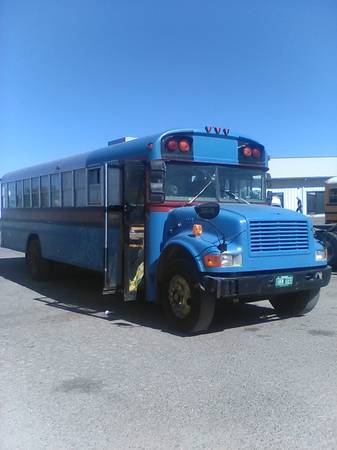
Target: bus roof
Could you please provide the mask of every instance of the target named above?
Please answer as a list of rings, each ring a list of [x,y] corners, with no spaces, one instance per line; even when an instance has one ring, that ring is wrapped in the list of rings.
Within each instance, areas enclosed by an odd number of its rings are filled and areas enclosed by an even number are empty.
[[[9,182],[14,181],[61,172],[69,171],[77,169],[94,167],[110,161],[131,159],[135,158],[144,160],[160,158],[160,152],[159,145],[156,150],[156,143],[160,142],[163,137],[170,134],[183,133],[195,134],[213,137],[232,138],[240,138],[240,135],[232,133],[228,135],[222,135],[199,129],[174,129],[144,137],[133,139],[129,141],[118,143],[94,150],[26,168],[7,173],[2,178],[1,182]],[[150,152],[148,144],[153,144],[153,151]]]

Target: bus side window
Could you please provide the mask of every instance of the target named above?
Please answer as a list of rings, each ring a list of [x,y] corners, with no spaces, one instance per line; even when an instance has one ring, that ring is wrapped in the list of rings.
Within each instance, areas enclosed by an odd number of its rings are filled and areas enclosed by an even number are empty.
[[[121,188],[120,184],[121,180],[120,178],[121,170],[119,167],[108,167],[108,205],[111,206],[119,205],[122,203],[121,198]]]
[[[15,182],[10,182],[12,183],[8,183],[8,207],[11,208],[15,208],[16,206],[16,186]]]
[[[67,171],[69,172],[64,172],[61,174],[62,178],[61,188],[62,190],[62,206],[65,207],[70,207],[74,206],[73,203],[73,172],[71,171]]]
[[[24,203],[23,204],[24,208],[30,208],[31,206],[31,188],[30,179],[27,179],[23,181],[23,199]]]
[[[40,203],[41,207],[49,207],[49,189],[50,191],[49,175],[45,175],[47,176],[41,176],[40,181]]]
[[[91,205],[101,205],[101,194],[102,190],[101,183],[101,168],[96,168],[94,169],[88,169],[88,204]]]
[[[7,184],[5,183],[1,185],[2,193],[2,200],[1,204],[2,208],[6,208],[7,206]]]
[[[18,181],[17,183],[16,181],[16,205],[18,208],[22,208],[23,206],[23,183],[22,181]]]
[[[75,177],[75,206],[78,207],[82,207],[86,206],[86,173],[85,169],[79,169],[74,171]]]
[[[31,179],[32,193],[32,207],[34,208],[38,208],[39,206],[39,178],[37,177]]]
[[[337,188],[331,188],[329,194],[329,203],[333,204],[337,204]]]
[[[60,197],[60,174],[55,174],[51,175],[51,206],[54,207],[59,207],[61,206]]]

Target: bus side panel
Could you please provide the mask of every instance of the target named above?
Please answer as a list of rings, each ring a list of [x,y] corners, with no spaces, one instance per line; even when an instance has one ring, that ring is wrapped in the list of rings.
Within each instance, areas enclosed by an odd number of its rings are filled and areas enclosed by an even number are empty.
[[[22,252],[26,252],[28,240],[31,235],[36,235],[40,240],[42,251],[42,256],[48,259],[98,271],[104,271],[104,237],[103,208],[96,209],[96,212],[91,209],[74,209],[70,211],[60,210],[44,210],[32,210],[3,210],[2,231],[2,242],[4,247]],[[112,262],[109,275],[112,283],[117,286],[122,286],[122,213],[116,211],[110,220],[108,241],[109,245],[108,251],[112,258]]]
[[[26,245],[29,233],[26,227],[22,227],[21,223],[14,222],[3,218],[2,221],[2,247],[7,248],[21,252],[26,252]]]
[[[146,230],[146,265],[147,269],[146,274],[146,300],[153,302],[157,301],[157,288],[156,283],[157,265],[159,260],[163,238],[164,225],[167,218],[168,212],[153,212],[149,212]]]

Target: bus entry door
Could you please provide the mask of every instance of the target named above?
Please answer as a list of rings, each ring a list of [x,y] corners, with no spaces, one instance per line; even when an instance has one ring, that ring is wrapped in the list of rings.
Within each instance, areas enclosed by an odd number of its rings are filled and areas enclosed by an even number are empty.
[[[145,180],[145,166],[143,162],[139,161],[126,161],[124,168],[124,262],[124,300],[129,301],[136,300],[137,294],[144,284],[144,225],[145,221],[144,204]]]

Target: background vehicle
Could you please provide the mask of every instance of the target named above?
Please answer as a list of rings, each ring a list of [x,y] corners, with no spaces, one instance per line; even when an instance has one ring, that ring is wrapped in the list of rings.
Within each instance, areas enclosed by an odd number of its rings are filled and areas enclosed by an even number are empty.
[[[268,299],[280,315],[302,314],[311,310],[318,301],[320,288],[328,283],[330,275],[323,246],[314,237],[310,219],[290,211],[265,205],[265,184],[268,156],[262,145],[248,138],[230,134],[228,129],[206,127],[206,131],[194,130],[175,130],[127,142],[112,141],[108,147],[84,154],[7,174],[2,178],[2,245],[26,253],[27,265],[33,279],[47,279],[54,260],[104,272],[104,293],[122,292],[126,301],[135,299],[142,293],[147,301],[161,301],[171,326],[184,331],[195,332],[207,329],[213,317],[216,298],[246,302]]]
[[[318,239],[323,242],[327,249],[328,257],[328,264],[333,267],[333,269],[337,270],[337,177],[333,177],[325,182],[325,192],[324,196],[325,210],[325,225],[315,225],[315,234]]]

